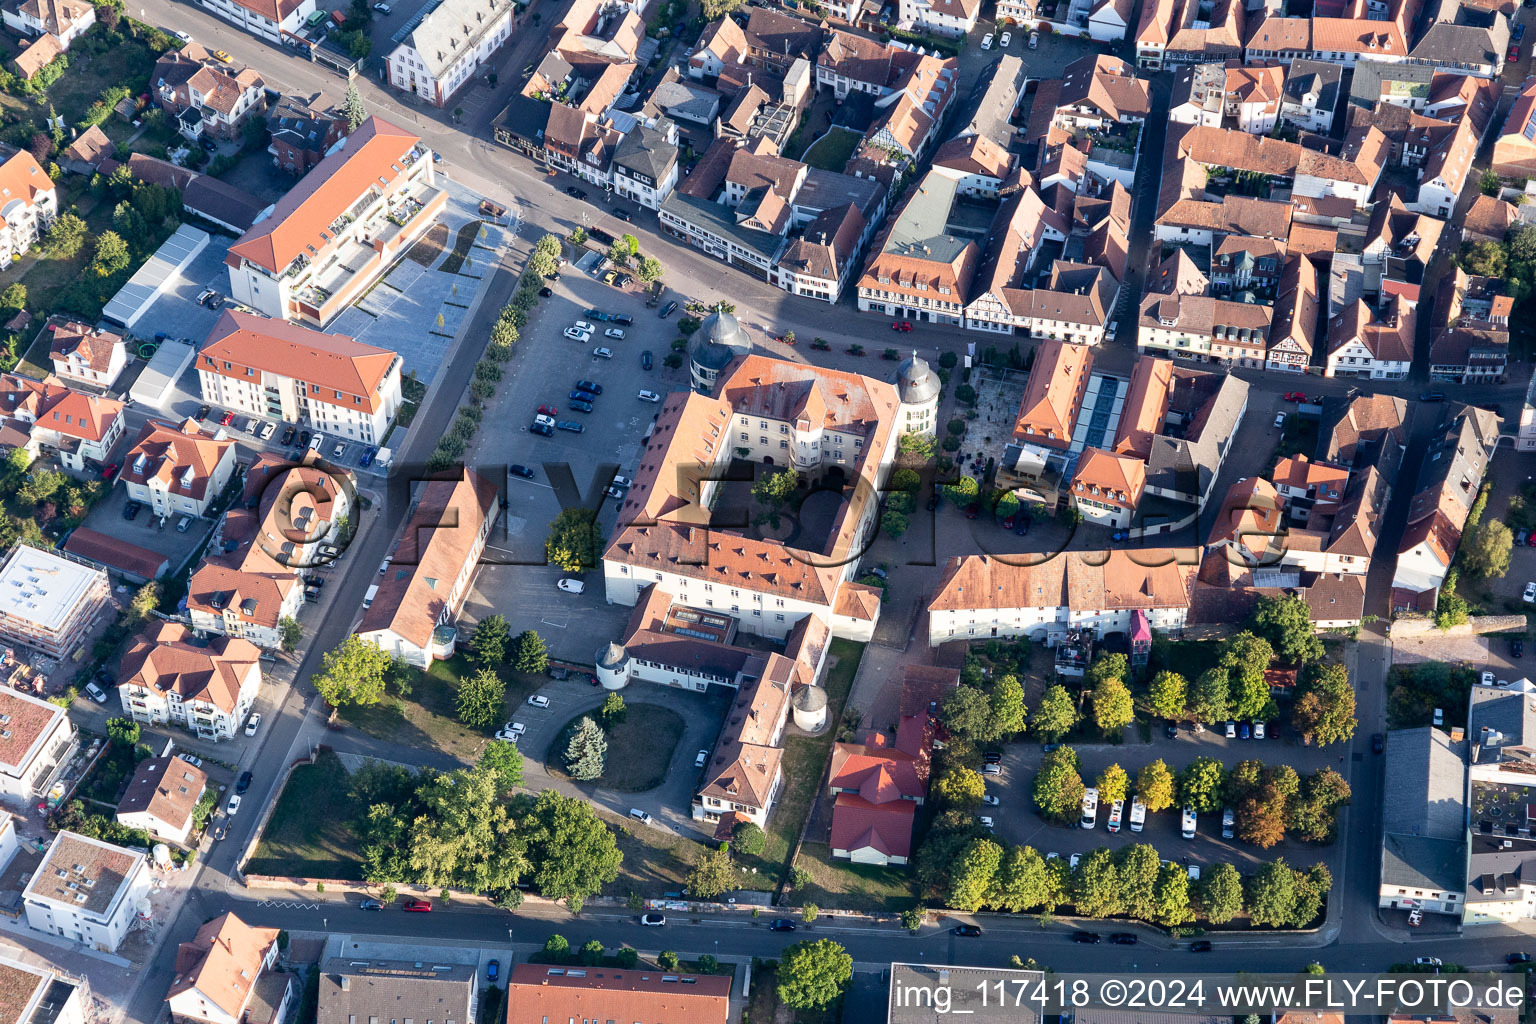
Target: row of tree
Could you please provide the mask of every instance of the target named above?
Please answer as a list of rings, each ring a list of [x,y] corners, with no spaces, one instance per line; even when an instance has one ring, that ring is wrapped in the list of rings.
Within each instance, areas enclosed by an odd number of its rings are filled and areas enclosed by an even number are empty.
[[[546,899],[564,900],[573,912],[618,876],[622,855],[611,830],[586,801],[547,789],[536,796],[504,794],[521,780],[522,760],[512,745],[497,742],[474,768],[442,773],[426,770],[417,775],[401,767],[373,764],[352,775],[351,796],[364,810],[355,825],[366,881],[382,885],[407,883],[485,895],[504,908],[516,907],[522,900],[521,886],[530,886]]]
[[[966,826],[954,829],[934,829],[916,855],[914,873],[920,884],[951,908],[972,912],[984,908],[1010,912],[1037,911],[1052,913],[1067,910],[1087,918],[1125,917],[1172,927],[1199,920],[1218,925],[1227,923],[1246,913],[1252,924],[1279,927],[1303,927],[1320,915],[1332,879],[1322,863],[1304,871],[1291,868],[1283,858],[1265,864],[1246,878],[1230,863],[1211,864],[1196,882],[1182,864],[1161,861],[1155,846],[1134,843],[1116,850],[1101,847],[1084,855],[1075,868],[1058,856],[1047,857],[1028,845],[1007,846]]]
[[[1198,813],[1211,813],[1228,806],[1235,811],[1237,837],[1266,849],[1278,843],[1288,830],[1305,841],[1331,841],[1335,835],[1336,810],[1350,802],[1349,784],[1334,770],[1325,767],[1303,779],[1290,765],[1269,765],[1257,760],[1244,760],[1228,772],[1219,759],[1201,755],[1174,774],[1162,759],[1151,762],[1138,771],[1133,789],[1128,773],[1117,764],[1108,765],[1095,780],[1102,805],[1136,796],[1154,813],[1176,805],[1189,807]],[[1033,786],[1033,798],[1044,817],[1062,824],[1077,819],[1086,788],[1076,750],[1064,745],[1043,755]],[[965,772],[980,778],[968,769],[951,767],[936,777],[933,789],[937,800],[966,808],[973,791]]]

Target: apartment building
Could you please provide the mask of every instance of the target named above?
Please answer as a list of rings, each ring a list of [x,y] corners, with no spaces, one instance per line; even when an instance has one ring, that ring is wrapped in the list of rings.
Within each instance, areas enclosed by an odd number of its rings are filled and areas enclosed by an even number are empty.
[[[76,732],[64,709],[16,689],[0,688],[0,797],[14,806],[30,808],[62,769],[75,742]]]
[[[279,320],[226,309],[203,344],[196,359],[201,395],[209,404],[280,421],[307,424],[329,436],[375,444],[383,438],[401,405],[401,357],[393,352],[358,342],[345,335],[329,334]]]
[[[330,958],[319,966],[319,988],[316,1024],[352,1024],[374,1018],[439,1022],[443,1024],[477,1024],[481,973],[475,964],[424,964],[422,969],[402,960],[374,960],[351,956]]]
[[[274,44],[280,44],[295,36],[317,10],[316,0],[200,0],[203,7],[239,28]]]
[[[273,1024],[284,1020],[291,1001],[298,995],[295,975],[274,968],[283,943],[279,941],[280,929],[249,926],[233,913],[227,912],[203,924],[191,941],[178,945],[174,976],[166,997],[173,1024]]]
[[[596,1020],[670,1021],[692,1024],[726,1024],[730,1019],[731,978],[723,975],[697,975],[686,972],[667,973],[642,969],[607,972],[592,972],[575,968],[520,964],[511,968],[507,989],[507,1024],[544,1024],[555,1021]]]
[[[134,851],[68,831],[58,832],[21,895],[25,917],[29,927],[109,953],[115,952],[137,919],[139,901],[149,895],[151,881],[149,865],[142,851]]]
[[[421,668],[429,667],[433,659],[451,656],[456,633],[451,624],[459,612],[473,580],[479,557],[499,513],[497,484],[466,469],[458,479],[429,481],[422,490],[414,514],[406,526],[372,604],[366,611],[356,633],[391,655]]]
[[[387,61],[390,85],[415,95],[441,108],[481,70],[510,36],[518,6],[510,0],[440,0],[428,6],[410,31],[389,54]]]
[[[55,454],[66,467],[84,472],[87,462],[105,463],[126,429],[125,403],[75,390],[51,375],[40,381],[14,374],[0,374],[0,414],[18,434],[27,438],[26,445],[33,454]]]
[[[204,558],[192,573],[187,598],[187,611],[194,630],[245,639],[269,651],[282,647],[282,620],[296,617],[306,598],[301,572],[311,562],[305,557],[306,545],[294,543],[290,538],[296,524],[275,511],[278,505],[264,503],[261,509],[230,509],[217,525]]]
[[[436,185],[432,154],[417,136],[374,115],[338,143],[328,155],[278,201],[269,216],[259,221],[231,246],[226,258],[232,298],[276,319],[291,319],[323,327],[367,290],[432,225],[447,202],[447,193]]]
[[[195,642],[190,630],[178,623],[160,620],[136,637],[122,658],[118,674],[119,694],[124,714],[146,724],[173,724],[187,729],[202,739],[216,741],[233,739],[242,728],[258,694],[261,681],[258,647],[243,638],[216,635],[205,642]]]
[[[0,269],[9,266],[13,260],[29,251],[51,226],[58,213],[57,193],[52,181],[30,152],[22,149],[0,164]]]
[[[110,605],[106,574],[72,559],[19,542],[14,545],[0,567],[0,639],[38,651],[56,659],[71,655],[98,615]]]
[[[220,430],[209,432],[194,419],[189,418],[178,424],[155,420],[147,421],[125,455],[119,476],[130,498],[148,507],[154,515],[164,518],[179,515],[204,516],[228,484],[236,465],[236,444]]]

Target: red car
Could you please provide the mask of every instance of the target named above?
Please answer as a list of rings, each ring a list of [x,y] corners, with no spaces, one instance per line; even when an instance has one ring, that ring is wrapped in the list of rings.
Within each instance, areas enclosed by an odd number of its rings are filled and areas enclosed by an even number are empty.
[[[537,412],[541,415],[545,415],[553,417],[558,415],[558,409],[554,407],[546,405],[540,405]]]
[[[913,329],[913,325],[909,322],[902,321],[904,322],[894,322],[890,325],[892,330],[902,332],[909,332]]]
[[[1521,48],[1520,44],[1515,44],[1510,47],[1507,56],[1508,62],[1518,62],[1521,58]]]
[[[1306,400],[1306,395],[1302,392],[1292,391],[1294,392],[1289,392],[1284,395],[1284,401],[1299,402]]]
[[[1002,527],[1006,530],[1010,530],[1014,529],[1016,522],[1015,516],[1007,516],[1002,523]]]
[[[430,901],[419,899],[409,899],[403,905],[403,909],[408,912],[429,912],[433,909]]]
[[[113,479],[118,471],[119,467],[117,464],[110,464],[103,469],[101,475],[101,479],[109,481]]]
[[[235,418],[235,414],[231,411],[225,413],[219,421],[221,425],[228,426],[232,424]]]

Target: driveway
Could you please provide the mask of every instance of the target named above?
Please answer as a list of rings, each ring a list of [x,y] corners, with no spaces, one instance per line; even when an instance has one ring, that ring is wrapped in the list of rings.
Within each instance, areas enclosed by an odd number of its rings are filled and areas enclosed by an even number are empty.
[[[572,718],[585,713],[595,713],[606,699],[608,691],[575,681],[551,681],[537,692],[551,700],[549,708],[537,708],[525,703],[514,713],[514,720],[525,724],[526,732],[518,743],[525,757],[524,786],[535,791],[550,788],[590,801],[622,816],[635,807],[653,815],[654,825],[688,836],[701,831],[691,818],[691,802],[701,773],[693,764],[699,750],[712,750],[734,693],[718,686],[704,694],[650,683],[637,683],[621,691],[627,704],[655,704],[678,712],[686,725],[674,751],[664,784],[644,793],[621,793],[550,776],[542,760],[558,731]]]

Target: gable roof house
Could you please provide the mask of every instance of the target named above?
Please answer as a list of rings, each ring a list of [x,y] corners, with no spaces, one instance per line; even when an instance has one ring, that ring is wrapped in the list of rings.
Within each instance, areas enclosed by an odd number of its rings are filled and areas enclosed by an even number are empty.
[[[301,174],[315,167],[346,132],[346,121],[330,109],[296,96],[284,96],[267,111],[269,140],[268,151],[272,156],[274,165],[290,173]]]
[[[1383,304],[1381,314],[1360,299],[1329,318],[1327,328],[1327,354],[1325,376],[1352,376],[1361,378],[1401,380],[1406,378],[1411,366],[1417,318],[1414,303],[1399,293]]]
[[[1093,357],[1091,348],[1048,339],[1040,345],[1020,403],[1012,435],[1018,441],[1064,450],[1071,444],[1076,419],[1081,412],[1082,400],[1087,388]]]
[[[456,0],[455,3],[429,6],[387,57],[390,85],[412,93],[441,108],[485,66],[511,35],[517,5],[504,0]]]
[[[1425,726],[1391,731],[1387,738],[1381,860],[1378,905],[1383,908],[1423,911],[1458,916],[1466,909],[1468,860],[1466,816],[1466,742],[1452,739],[1440,728]]]
[[[16,258],[28,252],[52,224],[58,213],[57,194],[54,184],[29,151],[21,150],[0,163],[0,269],[7,267]]]
[[[96,23],[96,8],[85,0],[14,0],[0,6],[0,20],[12,31],[30,40],[14,61],[25,79],[31,80],[36,74],[70,48],[73,41],[86,32]]]
[[[449,656],[453,648],[456,633],[451,624],[467,596],[482,552],[499,513],[496,484],[466,469],[457,479],[429,481],[423,488],[416,507],[371,606],[366,611],[356,633],[388,653],[425,669],[434,658]]]
[[[127,347],[123,337],[117,333],[83,323],[67,316],[51,316],[43,328],[50,333],[49,359],[55,375],[63,380],[88,384],[105,389],[110,387],[127,364]]]
[[[724,975],[698,975],[646,969],[589,971],[580,969],[526,964],[513,965],[508,981],[506,1024],[547,1024],[553,1022],[624,1020],[663,1021],[673,1024],[728,1024],[732,979]]]
[[[966,212],[958,203],[958,182],[948,175],[930,171],[908,195],[907,202],[877,240],[858,284],[858,310],[951,324],[962,324],[964,307],[980,256],[980,246],[987,226],[962,218]]]
[[[266,105],[264,80],[251,68],[235,69],[226,65],[197,43],[188,43],[179,50],[167,52],[158,59],[152,74],[152,90],[157,105],[173,118],[181,135],[194,142],[206,135],[226,140],[239,137],[247,120],[263,114]]]
[[[165,755],[140,762],[119,802],[115,816],[116,822],[131,828],[139,828],[159,839],[185,845],[193,828],[194,812],[207,789],[207,774],[181,757]]]
[[[124,456],[120,477],[130,498],[148,506],[152,513],[163,518],[181,515],[202,517],[224,490],[235,469],[236,444],[220,429],[211,433],[190,417],[178,425],[156,420],[146,421],[139,434]]]
[[[279,929],[252,927],[229,911],[204,924],[191,941],[178,945],[174,977],[166,998],[174,1024],[266,1024],[283,1020],[289,1000],[296,992],[293,974],[273,970],[279,950]]]
[[[271,43],[281,45],[285,39],[296,37],[305,22],[317,9],[316,0],[199,0],[203,6],[239,28]]]
[[[1431,379],[1458,383],[1503,382],[1506,376],[1509,351],[1509,318],[1513,308],[1513,298],[1503,293],[1505,284],[1499,279],[1470,276],[1458,268],[1441,278],[1434,301],[1435,328],[1429,358]]]
[[[434,1022],[438,1024],[497,1024],[492,1021],[479,1022],[476,1010],[480,1000],[479,978],[482,973],[475,964],[426,964],[420,969],[407,960],[372,960],[338,955],[321,963],[316,1018],[317,1024],[350,1024],[375,1018]]]
[[[1512,178],[1536,177],[1536,75],[1525,80],[1507,115],[1499,135],[1495,142],[1491,162],[1491,169],[1501,177]]]
[[[1331,130],[1340,95],[1342,69],[1339,64],[1302,58],[1291,60],[1286,76],[1279,111],[1279,121],[1291,124],[1302,131],[1326,134]]]
[[[1453,127],[1438,131],[1427,128],[1410,132],[1408,146],[1423,145],[1425,154],[1418,170],[1418,189],[1413,201],[1407,204],[1407,209],[1443,219],[1449,217],[1471,171],[1478,146],[1478,137],[1469,121],[1463,119]]]
[[[1240,0],[1149,0],[1142,5],[1141,18],[1135,38],[1138,66],[1154,70],[1170,65],[1242,59],[1245,30],[1245,6]]]
[[[55,452],[63,464],[78,471],[85,469],[86,460],[104,464],[126,428],[125,403],[70,388],[51,375],[40,381],[14,374],[0,374],[0,417],[21,436],[29,439],[24,444],[44,453]]]
[[[883,866],[907,864],[912,851],[917,808],[926,802],[932,741],[932,720],[927,714],[901,718],[893,742],[880,732],[871,732],[863,743],[836,743],[833,749],[828,786],[834,796],[830,843],[833,856]]]

